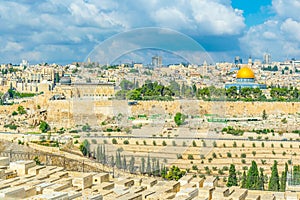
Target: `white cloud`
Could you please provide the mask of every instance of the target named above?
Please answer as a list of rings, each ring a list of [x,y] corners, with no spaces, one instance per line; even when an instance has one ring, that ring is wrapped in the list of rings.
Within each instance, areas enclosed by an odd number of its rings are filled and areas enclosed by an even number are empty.
[[[297,40],[295,41],[300,42],[300,22],[298,21],[296,21],[290,18],[289,18],[282,23],[280,28],[283,32],[288,38],[287,39],[293,40]]]
[[[14,42],[12,42],[8,41],[3,49],[1,49],[2,52],[9,51],[16,51],[18,52],[23,49],[23,47],[20,43]]]
[[[287,18],[292,18],[298,20],[300,20],[299,9],[300,11],[300,1],[298,0],[273,0],[272,3],[273,8],[279,17],[284,19]]]
[[[171,28],[181,32],[196,35],[233,35],[240,34],[245,26],[241,10],[232,9],[230,0],[166,0],[162,1],[156,0],[138,0],[134,1],[130,0],[115,1],[107,0],[58,0],[44,1],[14,0],[8,1],[6,0],[0,3],[0,17],[1,21],[0,32],[0,37],[3,41],[1,47],[7,50],[0,55],[6,59],[0,59],[0,62],[13,62],[17,63],[27,55],[36,60],[43,57],[51,59],[54,62],[60,62],[61,56],[59,51],[52,51],[42,45],[60,45],[65,47],[65,59],[72,61],[79,57],[84,59],[86,55],[82,55],[82,49],[86,52],[94,47],[98,41],[102,41],[113,34],[135,28],[153,26],[158,27]],[[74,49],[78,49],[77,53]]]
[[[275,15],[268,20],[261,24],[251,27],[240,40],[241,47],[245,54],[251,55],[257,58],[262,58],[263,54],[267,52],[271,53],[273,59],[278,61],[294,57],[300,59],[300,17],[299,13],[300,5],[300,0],[273,0],[272,4]]]
[[[219,35],[226,34],[238,34],[245,26],[244,22],[244,18],[242,15],[242,11],[237,9],[233,9],[231,6],[225,5],[215,1],[205,0],[204,1],[192,0],[191,5],[193,14],[199,28],[211,34]]]

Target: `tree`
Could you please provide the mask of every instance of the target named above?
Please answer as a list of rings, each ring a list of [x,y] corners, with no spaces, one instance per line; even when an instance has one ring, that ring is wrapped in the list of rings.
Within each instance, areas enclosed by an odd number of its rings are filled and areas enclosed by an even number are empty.
[[[112,140],[112,144],[118,144],[116,139],[114,137]]]
[[[185,119],[184,115],[179,112],[175,114],[174,120],[177,126],[179,126],[183,124]]]
[[[246,188],[249,189],[253,189],[255,190],[260,189],[259,186],[259,174],[256,162],[254,161],[253,160],[250,168],[248,171],[247,175]]]
[[[127,168],[127,163],[125,155],[123,157],[122,167],[125,171]]]
[[[120,86],[122,90],[132,90],[134,87],[134,83],[131,82],[125,79],[124,79],[120,82]]]
[[[228,180],[226,185],[227,187],[236,186],[238,185],[237,180],[235,165],[233,164],[231,164],[230,167],[229,171],[229,175]]]
[[[116,154],[116,166],[119,170],[120,169],[122,168],[122,164],[120,151],[117,151]]]
[[[246,172],[244,170],[242,177],[241,184],[241,188],[246,188],[246,184],[247,180]]]
[[[36,165],[41,165],[41,161],[40,161],[38,156],[35,156],[33,160],[36,162]]]
[[[135,159],[134,156],[131,156],[131,159],[129,165],[129,172],[132,173],[134,172]]]
[[[91,127],[87,124],[82,127],[82,131],[86,132],[91,130]]]
[[[105,146],[103,145],[98,145],[96,149],[96,160],[101,163],[103,164],[106,163],[106,159]]]
[[[263,173],[264,169],[262,168],[260,168],[260,173],[259,182],[259,186],[261,190],[264,190],[264,181],[265,183],[264,178],[265,178]]]
[[[162,143],[163,146],[167,146],[167,144],[164,140]]]
[[[141,159],[141,164],[140,171],[143,175],[145,172],[145,159],[143,156]]]
[[[154,174],[155,176],[159,176],[160,172],[160,168],[159,159],[157,159],[156,162],[156,166],[154,172]]]
[[[44,121],[41,121],[39,128],[42,132],[43,133],[45,133],[49,131],[50,130],[50,126]]]
[[[90,150],[90,144],[86,138],[82,143],[81,143],[79,148],[83,155],[86,156],[89,154]]]
[[[280,186],[280,190],[281,192],[285,192],[286,186],[287,177],[288,167],[287,163],[285,163],[285,169],[282,173]]]
[[[20,115],[26,114],[26,111],[23,106],[18,106],[17,110]]]
[[[197,145],[195,141],[192,142],[193,147],[197,147]]]
[[[149,176],[151,173],[151,164],[150,155],[148,155],[147,163],[146,172]]]
[[[164,164],[163,166],[162,164],[160,172],[161,177],[165,179],[167,174],[167,169]]]
[[[262,119],[265,120],[267,119],[267,115],[265,110],[263,110]]]
[[[175,81],[170,81],[170,85],[169,88],[174,92],[176,96],[180,96],[180,85]]]
[[[274,161],[274,163],[271,169],[272,169],[271,176],[269,181],[268,190],[273,191],[279,191],[280,188],[279,179],[278,171],[277,166],[277,161]]]
[[[185,171],[181,171],[177,166],[172,166],[166,175],[165,178],[169,180],[174,180],[178,181],[185,173]]]

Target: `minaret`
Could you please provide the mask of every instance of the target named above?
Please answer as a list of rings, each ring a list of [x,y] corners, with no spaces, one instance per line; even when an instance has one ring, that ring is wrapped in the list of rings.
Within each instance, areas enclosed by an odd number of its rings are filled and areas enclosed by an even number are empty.
[[[249,56],[248,62],[248,66],[251,67],[253,63],[252,60],[251,56]]]

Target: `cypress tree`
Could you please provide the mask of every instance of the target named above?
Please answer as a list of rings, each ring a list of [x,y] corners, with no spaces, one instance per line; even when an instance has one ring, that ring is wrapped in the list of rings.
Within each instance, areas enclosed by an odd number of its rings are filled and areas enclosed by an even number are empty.
[[[230,167],[229,171],[229,175],[228,180],[226,185],[227,187],[236,186],[238,185],[237,180],[235,165],[233,164],[231,164]]]
[[[115,164],[114,157],[112,154],[111,161],[111,165],[113,168]]]
[[[141,159],[141,165],[140,170],[143,175],[145,172],[145,159],[143,156]]]
[[[122,167],[125,171],[127,168],[127,163],[125,155],[123,157]]]
[[[279,191],[280,188],[279,179],[278,171],[277,166],[277,161],[274,161],[274,163],[272,167],[272,169],[271,176],[269,181],[268,190],[273,191]]]
[[[96,159],[99,163],[100,160],[101,154],[100,148],[100,145],[98,145],[96,151]]]
[[[121,169],[122,165],[121,157],[120,152],[117,151],[116,154],[116,167],[119,169]]]
[[[247,189],[251,189],[255,190],[260,189],[259,186],[259,174],[256,162],[254,161],[253,160],[250,168],[249,170],[248,170],[246,183],[246,187]]]
[[[167,169],[164,164],[163,166],[162,164],[161,168],[161,172],[160,173],[162,178],[166,178],[167,173]]]
[[[280,190],[281,192],[285,192],[287,179],[288,166],[286,162],[285,164],[285,169],[282,173],[280,184]]]
[[[103,157],[102,155],[103,159],[103,163],[105,164],[107,160],[106,161],[107,157],[106,154],[105,145],[103,145]]]
[[[280,178],[280,191],[283,192],[285,191],[285,187],[286,187],[285,181],[286,177],[285,178],[285,173],[283,170]]]
[[[155,176],[159,176],[160,174],[160,168],[159,159],[157,159],[156,164]]]
[[[156,164],[155,166],[156,162],[155,164],[156,159],[154,158],[152,158],[152,169],[151,174],[155,174],[154,173],[156,170]]]
[[[246,184],[247,180],[246,172],[244,170],[242,177],[241,184],[241,188],[246,188]]]
[[[149,176],[151,172],[151,164],[150,155],[148,155],[147,164],[146,172]]]
[[[129,169],[130,173],[133,173],[134,172],[134,168],[135,160],[134,156],[131,156],[131,159],[129,165]]]
[[[264,190],[264,174],[263,173],[264,169],[262,168],[260,168],[260,173],[259,182],[259,186],[261,190]]]

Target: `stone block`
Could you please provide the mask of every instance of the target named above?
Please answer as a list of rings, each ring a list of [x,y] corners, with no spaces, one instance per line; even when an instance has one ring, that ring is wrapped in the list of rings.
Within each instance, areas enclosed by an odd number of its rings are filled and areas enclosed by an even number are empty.
[[[104,182],[108,182],[109,180],[109,174],[107,173],[100,173],[93,176],[93,184],[99,184]]]
[[[131,193],[127,194],[117,199],[122,200],[142,200],[143,198],[142,199],[142,194],[134,194]]]
[[[9,162],[10,164],[9,159],[8,157],[0,157],[0,166],[9,166]]]
[[[47,166],[36,166],[34,167],[33,167],[29,169],[28,170],[28,174],[31,175],[38,175],[40,171],[41,170],[45,168]]]
[[[89,195],[87,199],[90,200],[103,200],[103,196],[100,194],[96,194],[94,195]]]
[[[26,195],[24,187],[9,187],[11,188],[7,188],[0,191],[0,198],[8,198],[17,199],[21,199],[26,197]]]
[[[41,194],[37,196],[36,195],[36,199],[43,200],[67,200],[69,199],[68,194],[69,193],[63,192],[53,192],[55,193],[47,194]]]
[[[36,188],[33,186],[28,186],[26,187],[25,188],[25,194],[26,198],[31,197],[37,194],[36,192]]]
[[[72,184],[74,185],[72,186],[76,186],[83,189],[90,188],[93,184],[93,178],[92,174],[84,174],[80,177],[73,178]]]
[[[146,179],[142,179],[141,187],[142,186],[144,186],[148,188],[152,187],[157,184],[158,180],[157,182],[157,179],[148,178]]]
[[[196,198],[194,197],[198,196],[199,190],[198,188],[185,188],[187,189],[180,190],[176,195],[176,197],[182,196],[189,197],[191,199]]]
[[[118,181],[114,184],[117,186],[128,187],[132,187],[134,184],[134,180],[132,179],[124,179],[119,181]]]
[[[34,161],[20,160],[21,161],[11,162],[10,165],[10,169],[12,170],[16,170],[18,175],[19,176],[23,176],[28,174],[28,170],[33,167],[37,165],[36,164]]]
[[[181,187],[182,186],[186,184],[190,183],[190,182],[193,178],[193,176],[191,175],[187,175],[182,177],[177,181],[180,182]]]
[[[202,188],[205,180],[204,178],[196,177],[197,178],[193,178],[190,182],[192,184],[194,184],[195,182],[196,186],[196,187],[201,188]]]

